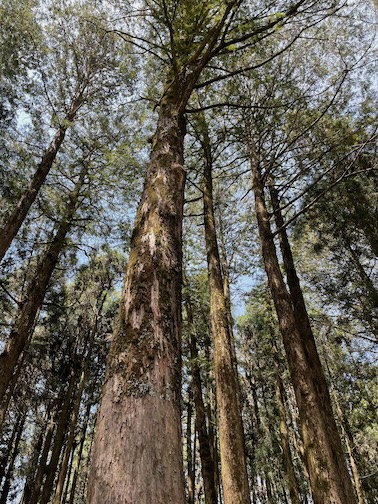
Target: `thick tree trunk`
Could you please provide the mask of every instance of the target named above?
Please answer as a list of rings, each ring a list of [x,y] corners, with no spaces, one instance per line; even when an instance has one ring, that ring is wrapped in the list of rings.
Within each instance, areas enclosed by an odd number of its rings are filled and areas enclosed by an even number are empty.
[[[253,152],[251,158],[257,218],[264,262],[269,284],[278,318],[300,416],[301,429],[313,496],[315,504],[355,504],[356,502],[339,436],[332,411],[328,390],[313,338],[309,338],[307,332],[298,330],[298,318],[292,306],[300,307],[300,303],[293,294],[293,304],[283,279],[278,260],[265,202],[262,177],[258,170],[258,162]],[[303,319],[303,325],[308,323]]]
[[[0,231],[0,263],[3,258],[20,228],[31,206],[35,200],[50,170],[65,137],[66,131],[70,123],[74,121],[77,112],[83,103],[83,90],[75,98],[72,103],[71,107],[68,112],[43,155],[41,162],[40,162],[28,188],[23,193],[21,197],[7,219]]]
[[[49,282],[59,258],[61,252],[65,245],[66,236],[70,228],[72,219],[77,208],[80,191],[87,171],[88,170],[84,167],[73,191],[70,195],[66,211],[58,230],[38,266],[34,277],[28,287],[23,304],[21,306],[16,320],[4,349],[0,355],[0,366],[1,370],[0,381],[0,401],[4,401],[4,396],[11,382],[16,365],[32,333],[37,314],[43,302]]]
[[[204,147],[206,158],[204,173],[204,220],[209,280],[210,300],[211,324],[214,352],[214,364],[219,425],[221,470],[224,500],[225,504],[248,504],[250,501],[244,443],[244,437],[239,400],[239,385],[234,363],[234,356],[233,339],[230,330],[230,323],[224,289],[219,252],[217,242],[213,202],[212,181],[212,157],[208,136],[205,131]]]
[[[181,391],[181,314],[183,197],[185,177],[183,166],[183,143],[185,132],[184,118],[177,104],[182,91],[169,82],[160,105],[157,129],[152,142],[152,151],[141,202],[137,212],[122,298],[112,344],[94,442],[88,488],[88,504],[183,504],[185,500],[182,460],[180,403]]]

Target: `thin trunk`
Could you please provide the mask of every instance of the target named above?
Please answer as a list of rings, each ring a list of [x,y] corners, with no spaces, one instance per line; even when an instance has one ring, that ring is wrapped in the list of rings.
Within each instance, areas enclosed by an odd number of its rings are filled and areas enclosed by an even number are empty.
[[[356,495],[357,493],[358,504],[365,504],[365,501],[362,486],[361,480],[356,460],[353,453],[353,446],[354,444],[352,434],[351,434],[348,422],[345,418],[336,394],[337,393],[333,392],[334,402],[336,406],[336,410],[339,416],[340,421],[342,430],[344,435],[344,439],[348,454],[353,477],[355,485]]]
[[[284,387],[280,372],[278,353],[275,332],[272,323],[270,323],[270,333],[272,341],[272,349],[275,356],[275,374],[276,372],[275,388],[276,404],[278,409],[279,423],[279,427],[284,468],[286,476],[286,481],[292,504],[301,504],[300,497],[300,492],[296,476],[295,474],[289,437],[289,431],[287,423],[284,391]],[[272,320],[272,304],[269,298],[267,301],[270,318]]]
[[[67,473],[68,465],[73,447],[75,438],[75,431],[78,419],[81,402],[84,389],[86,383],[91,361],[94,339],[97,333],[98,320],[105,298],[103,297],[95,317],[94,324],[90,331],[84,362],[72,410],[70,422],[68,430],[68,436],[64,452],[60,469],[54,497],[52,504],[60,504],[61,500]]]
[[[206,412],[202,394],[202,388],[199,365],[198,364],[198,353],[195,338],[192,334],[190,343],[191,351],[192,373],[195,406],[196,410],[196,427],[198,435],[199,449],[201,461],[202,474],[204,486],[205,500],[205,504],[217,504],[217,492],[215,480],[215,468],[212,456],[208,432],[206,424]]]
[[[192,406],[193,396],[192,387],[190,387],[187,408],[187,456],[188,478],[188,504],[194,504],[195,492],[195,475],[193,465],[192,437],[192,416],[193,404]]]
[[[75,454],[77,445],[75,442],[72,447],[72,448],[69,461],[68,469],[65,481],[64,491],[62,497],[61,502],[64,504],[67,502],[67,498],[70,481],[74,462],[75,458]]]
[[[13,427],[11,435],[6,447],[2,453],[0,460],[0,487],[4,478],[5,478],[7,465],[9,460],[11,456],[13,444],[18,431],[17,422]]]
[[[65,436],[67,429],[67,425],[71,408],[72,397],[74,392],[77,381],[77,374],[72,373],[64,401],[62,409],[59,415],[50,458],[46,472],[46,477],[39,502],[39,504],[47,504],[50,499],[58,465],[60,456],[63,446]]]
[[[202,383],[198,358],[198,352],[195,334],[190,334],[190,355],[192,382],[192,387],[193,391],[196,415],[196,426],[198,437],[200,455],[204,490],[206,504],[216,504],[218,500],[217,497],[217,488],[215,476],[216,471],[210,442],[210,438],[207,427],[206,408],[203,400],[202,389]],[[185,304],[187,313],[188,322],[191,328],[193,325],[193,312],[190,298],[188,297]]]
[[[25,296],[25,300],[21,307],[16,320],[4,349],[0,355],[0,367],[2,371],[0,378],[0,401],[3,401],[6,392],[11,382],[14,371],[18,361],[31,335],[39,309],[42,305],[47,289],[50,280],[59,258],[59,256],[65,245],[66,236],[70,228],[73,217],[77,208],[81,188],[87,171],[87,167],[84,167],[76,184],[74,189],[70,195],[65,214],[55,235],[50,245],[40,261],[35,274],[28,288]]]
[[[39,462],[37,472],[33,484],[29,487],[25,488],[23,497],[22,504],[37,504],[39,497],[47,465],[47,460],[54,432],[55,423],[55,419],[53,416],[50,420],[46,433],[43,448]]]
[[[296,479],[292,457],[289,440],[289,434],[286,419],[283,385],[281,378],[277,373],[276,384],[276,399],[279,415],[279,426],[281,441],[281,445],[283,456],[284,467],[286,475],[286,478],[292,504],[300,504],[300,494],[298,484]]]
[[[19,360],[15,371],[13,374],[12,378],[5,395],[0,403],[0,434],[1,434],[9,404],[12,398],[18,379],[20,375],[21,371],[25,358],[25,352],[24,352]],[[25,351],[28,347],[28,341],[25,347]],[[37,313],[36,317],[37,319],[38,315]]]
[[[50,170],[60,148],[64,140],[67,128],[74,120],[78,110],[82,105],[84,100],[83,95],[84,87],[75,98],[72,103],[71,107],[45,152],[30,183],[29,187],[25,190],[0,231],[0,263],[3,258],[20,228],[31,206],[35,200]]]
[[[90,412],[92,405],[90,402],[87,406],[85,415],[84,420],[84,425],[81,432],[79,444],[79,448],[78,453],[76,459],[76,465],[72,482],[70,490],[70,495],[69,504],[73,504],[74,500],[77,482],[83,453],[84,446],[87,430],[89,420]],[[66,502],[66,499],[63,501]]]
[[[19,504],[28,504],[30,501],[31,494],[36,475],[36,471],[38,467],[38,460],[40,456],[46,431],[48,430],[48,426],[51,410],[50,404],[47,404],[47,410],[44,416],[44,421],[41,427],[38,435],[36,439],[33,443],[33,447],[32,454],[29,460],[29,473],[27,476],[24,487],[22,496]]]
[[[71,416],[68,432],[68,436],[57,481],[55,493],[52,503],[55,504],[60,504],[66,478],[69,460],[73,448],[75,436],[75,432],[84,386],[86,382],[86,371],[85,368],[82,372]]]
[[[17,434],[15,438],[13,447],[4,481],[0,498],[0,504],[7,504],[8,500],[8,497],[12,482],[13,478],[14,466],[17,456],[19,452],[19,446],[21,439],[22,434],[24,425],[26,420],[26,415],[24,414],[18,419],[17,426]]]
[[[315,345],[314,339],[309,337],[306,320],[303,320],[304,330],[300,331],[298,327],[298,317],[302,315],[300,299],[293,292],[289,295],[280,269],[265,202],[263,181],[258,169],[256,154],[252,151],[251,160],[256,209],[263,258],[268,281],[278,318],[300,416],[301,429],[313,496],[315,504],[355,504],[356,502],[343,451],[332,410],[328,390]]]
[[[359,472],[357,463],[353,453],[353,446],[355,445],[348,420],[345,416],[340,404],[337,394],[335,389],[333,388],[331,393],[341,427],[343,435],[344,441],[347,451],[351,468],[356,492],[358,501],[358,504],[365,504],[364,494],[361,480]],[[332,384],[334,381],[329,365],[327,357],[325,357],[326,367],[327,371],[327,375]]]
[[[183,143],[185,132],[185,121],[177,103],[183,92],[170,81],[160,105],[157,129],[152,142],[152,151],[141,202],[137,212],[123,292],[107,368],[107,374],[96,429],[88,487],[88,504],[152,503],[184,504],[185,498],[182,464],[180,399],[181,395],[181,316],[183,196],[185,177],[183,166]]]
[[[205,130],[203,144],[206,159],[204,173],[204,219],[209,281],[211,325],[214,353],[214,364],[219,425],[221,470],[224,500],[225,504],[249,504],[250,500],[246,464],[243,427],[242,423],[239,400],[239,385],[234,363],[235,350],[234,350],[226,299],[224,293],[224,289],[219,252],[216,233],[212,185],[212,157],[210,143],[207,132]]]

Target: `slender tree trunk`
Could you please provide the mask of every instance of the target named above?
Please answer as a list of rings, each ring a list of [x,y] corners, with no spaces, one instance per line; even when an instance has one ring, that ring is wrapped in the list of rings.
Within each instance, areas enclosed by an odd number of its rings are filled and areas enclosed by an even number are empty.
[[[25,352],[24,352],[16,365],[16,369],[13,374],[12,378],[5,395],[0,403],[0,436],[2,431],[7,411],[15,389],[25,358]],[[25,351],[28,346],[28,341],[25,346]],[[36,318],[37,320],[38,314],[37,312]]]
[[[67,502],[67,498],[70,481],[73,467],[75,458],[75,454],[77,445],[76,443],[73,443],[72,449],[70,455],[68,466],[68,468],[65,480],[64,491],[62,496],[61,501],[64,504]]]
[[[281,440],[281,444],[283,456],[284,467],[286,475],[287,484],[289,491],[292,504],[300,504],[300,494],[297,481],[295,474],[289,440],[289,434],[286,419],[283,385],[281,378],[277,373],[276,384],[276,399],[279,415],[279,427]]]
[[[0,377],[0,401],[2,401],[12,379],[16,365],[32,333],[37,314],[43,302],[49,282],[59,258],[61,252],[65,245],[65,240],[77,207],[81,188],[87,171],[87,167],[84,167],[73,191],[70,195],[65,214],[52,242],[43,256],[37,268],[37,270],[28,288],[25,296],[25,300],[21,307],[5,348],[0,355],[0,367],[2,371]]]
[[[72,373],[64,400],[62,409],[59,415],[55,434],[51,454],[46,473],[46,477],[39,502],[39,504],[47,504],[50,499],[52,491],[60,456],[63,447],[64,439],[66,434],[68,421],[71,408],[72,398],[77,382],[77,373]]]
[[[39,497],[47,465],[47,460],[54,432],[54,422],[55,418],[51,418],[46,433],[43,448],[39,462],[37,472],[33,483],[29,488],[25,488],[23,497],[22,504],[37,504]]]
[[[364,494],[363,493],[362,484],[356,460],[353,453],[353,438],[349,427],[348,422],[345,418],[336,394],[337,393],[333,392],[334,402],[336,406],[336,410],[339,416],[340,421],[342,430],[344,435],[344,439],[348,454],[354,482],[358,501],[358,504],[365,504]]]
[[[200,453],[203,481],[204,485],[205,501],[206,504],[217,504],[217,492],[215,478],[215,467],[211,452],[210,441],[206,424],[206,412],[202,394],[202,388],[199,365],[198,364],[198,353],[195,338],[192,334],[190,343],[191,351],[192,373],[195,406],[196,410],[196,427],[198,435],[199,449]]]
[[[188,476],[187,480],[188,490],[188,504],[194,504],[195,494],[195,476],[193,462],[192,439],[192,414],[193,406],[192,402],[193,400],[193,396],[192,387],[190,387],[187,408],[187,458]]]
[[[298,325],[301,303],[292,292],[293,301],[288,292],[280,269],[265,203],[263,181],[258,169],[256,154],[252,151],[251,160],[256,210],[263,257],[269,285],[277,314],[300,416],[301,429],[313,496],[315,504],[355,504],[356,502],[343,451],[332,410],[328,390],[313,338],[309,337],[307,330],[299,332]],[[307,324],[305,319],[302,324]]]
[[[75,436],[75,432],[80,406],[88,369],[88,363],[85,370],[84,368],[82,372],[72,412],[68,432],[68,436],[57,481],[55,493],[52,503],[55,504],[60,504],[66,478],[69,460],[73,448]]]
[[[68,435],[66,445],[63,456],[58,478],[56,485],[55,493],[52,504],[60,504],[66,478],[68,466],[75,439],[75,431],[78,419],[81,402],[83,393],[87,380],[92,354],[94,340],[97,333],[98,320],[106,297],[102,297],[88,338],[87,341],[86,355],[82,366],[82,370],[73,405],[68,431]]]
[[[219,252],[217,242],[213,202],[212,181],[212,156],[208,135],[205,131],[203,145],[206,157],[204,173],[204,213],[205,233],[209,279],[211,323],[214,351],[214,362],[219,423],[221,470],[224,500],[225,504],[248,504],[250,500],[246,464],[243,427],[242,423],[239,400],[239,385],[234,363],[234,350],[226,299],[224,293],[224,289]]]
[[[14,441],[17,435],[18,429],[18,422],[15,423],[13,427],[11,435],[6,447],[2,451],[2,452],[0,460],[0,488],[4,479],[6,475],[6,469],[12,452],[12,448],[14,444]]]
[[[69,504],[73,504],[74,500],[77,482],[81,463],[87,430],[89,420],[90,412],[92,406],[91,402],[89,402],[86,409],[84,420],[84,425],[81,432],[79,444],[79,448],[78,453],[76,459],[76,465],[73,478],[72,483],[70,490],[70,495]],[[65,501],[66,503],[66,498]]]
[[[183,195],[185,178],[183,166],[183,143],[185,132],[184,118],[177,102],[183,93],[170,81],[160,105],[157,129],[152,142],[152,151],[141,202],[137,212],[122,298],[107,368],[107,373],[95,436],[88,487],[88,504],[123,504],[127,503],[150,504],[183,504],[185,500],[184,481],[182,465],[180,399],[181,393],[181,317]]]
[[[214,460],[212,454],[212,449],[210,441],[210,436],[207,427],[207,418],[205,405],[203,400],[202,389],[202,383],[198,358],[198,352],[196,338],[193,332],[193,311],[190,297],[188,296],[185,301],[188,323],[191,329],[190,339],[189,343],[190,349],[190,359],[191,367],[192,385],[196,415],[196,426],[198,437],[200,455],[204,490],[206,504],[217,504],[218,500],[217,496],[216,471]]]
[[[38,165],[33,177],[28,188],[23,193],[21,197],[7,219],[0,231],[0,263],[6,253],[14,238],[17,234],[31,206],[35,200],[50,170],[65,137],[66,131],[70,123],[74,121],[77,112],[84,102],[83,95],[84,87],[75,98],[66,116],[59,127],[48,147],[44,153],[41,161]]]
[[[7,504],[8,500],[8,497],[12,482],[14,469],[14,465],[19,451],[19,445],[20,443],[24,425],[26,420],[26,415],[22,414],[18,420],[17,425],[17,434],[15,438],[13,447],[9,462],[8,463],[8,468],[6,473],[4,482],[1,493],[0,500],[0,504]]]
[[[33,482],[35,481],[36,473],[38,466],[38,460],[40,456],[46,431],[48,429],[48,425],[51,412],[51,407],[49,402],[47,405],[47,409],[44,416],[44,420],[42,424],[38,435],[33,443],[33,450],[29,460],[30,462],[30,471],[26,479],[21,499],[19,504],[25,504],[29,503],[33,486]]]

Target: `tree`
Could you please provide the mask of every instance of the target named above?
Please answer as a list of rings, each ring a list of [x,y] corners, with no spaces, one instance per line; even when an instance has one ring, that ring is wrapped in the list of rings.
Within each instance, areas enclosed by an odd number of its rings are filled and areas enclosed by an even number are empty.
[[[135,221],[121,304],[114,334],[95,439],[88,502],[137,501],[143,504],[151,501],[180,503],[184,501],[184,488],[182,468],[179,397],[180,391],[181,264],[182,260],[181,241],[185,171],[183,167],[183,153],[185,130],[185,109],[194,88],[208,63],[231,47],[242,47],[251,40],[256,43],[272,31],[279,22],[286,22],[307,3],[303,0],[296,3],[288,4],[284,13],[273,12],[258,23],[251,21],[242,32],[238,29],[239,16],[252,16],[233,1],[225,5],[218,3],[199,6],[190,2],[168,4],[163,2],[147,8],[148,21],[156,22],[168,36],[167,42],[146,48],[150,52],[161,51],[160,59],[164,63],[163,90],[158,102],[159,107],[157,125],[152,144],[143,193]],[[125,437],[126,451],[118,442],[118,432]],[[132,34],[118,30],[123,37],[132,41]],[[161,475],[158,480],[152,476],[157,472]],[[107,472],[112,460],[112,474]],[[226,502],[231,502],[229,496],[225,495]],[[117,433],[113,440],[111,433]]]

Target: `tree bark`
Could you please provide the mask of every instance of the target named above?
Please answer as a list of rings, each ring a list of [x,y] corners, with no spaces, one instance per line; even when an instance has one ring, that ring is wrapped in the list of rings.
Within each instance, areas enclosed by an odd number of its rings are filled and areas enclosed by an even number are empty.
[[[212,156],[208,133],[204,131],[203,147],[206,158],[204,170],[204,217],[210,297],[211,326],[214,350],[214,364],[219,425],[221,470],[224,500],[225,504],[249,504],[250,500],[246,464],[243,427],[242,423],[239,400],[239,385],[234,363],[233,339],[230,329],[230,322],[225,295],[216,231],[213,201],[212,180]]]
[[[107,368],[107,372],[94,442],[88,488],[88,504],[111,504],[183,504],[185,500],[182,460],[180,403],[181,391],[181,314],[183,197],[185,177],[183,166],[183,143],[185,132],[185,121],[178,102],[183,91],[169,81],[160,105],[157,129],[152,142],[152,150],[141,202],[138,209],[133,233],[124,287]]]
[[[65,245],[65,240],[68,232],[71,226],[72,219],[77,208],[80,192],[88,168],[84,166],[73,191],[70,195],[65,214],[55,235],[50,245],[37,266],[37,270],[33,278],[28,287],[25,298],[4,349],[0,355],[0,367],[2,371],[0,377],[0,402],[3,401],[7,390],[11,382],[14,371],[18,361],[28,341],[32,334],[37,314],[42,305],[50,279],[58,261],[59,256]]]
[[[298,317],[301,313],[301,304],[295,296],[291,298],[284,282],[278,260],[265,202],[263,181],[258,168],[258,160],[253,148],[251,148],[251,164],[253,175],[253,186],[255,197],[256,210],[264,264],[279,323],[299,411],[301,428],[313,497],[315,504],[355,504],[356,502],[343,451],[332,410],[328,390],[313,338],[310,338],[306,328],[307,322],[303,320],[305,331],[298,330]]]
[[[50,170],[60,148],[64,140],[66,132],[69,126],[74,120],[77,112],[84,102],[83,93],[85,86],[74,99],[70,108],[45,152],[30,183],[29,187],[25,190],[0,231],[0,262],[1,262],[12,242],[19,230],[31,206],[35,200]]]

